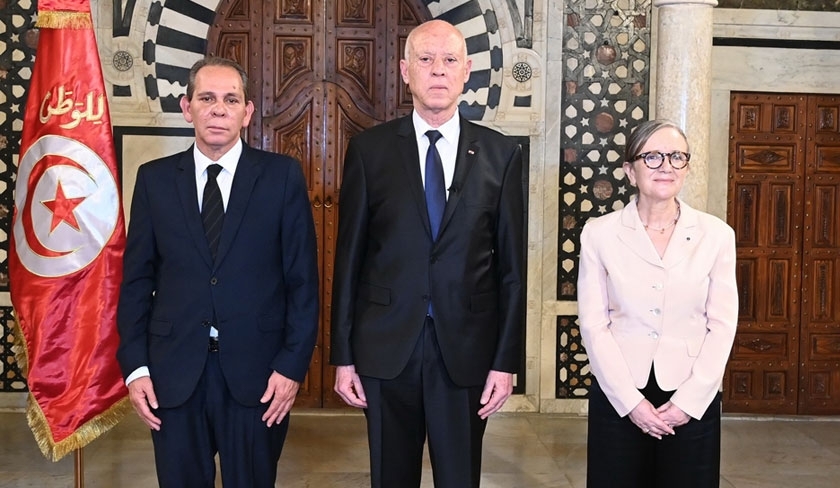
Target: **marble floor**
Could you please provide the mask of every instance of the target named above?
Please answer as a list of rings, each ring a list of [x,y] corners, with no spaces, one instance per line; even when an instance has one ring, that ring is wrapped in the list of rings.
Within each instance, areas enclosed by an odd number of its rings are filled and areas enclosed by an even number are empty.
[[[744,418],[725,416],[723,423],[722,467],[721,488],[769,488],[780,487],[836,488],[840,483],[840,418]],[[493,417],[488,426],[484,451],[482,488],[581,488],[585,486],[586,418],[566,415],[502,413]],[[353,488],[369,486],[368,465],[364,418],[359,413],[318,411],[294,411],[291,428],[280,466],[277,486],[287,488]],[[84,488],[148,488],[156,486],[149,433],[133,415],[84,449]],[[0,413],[0,488],[69,488],[74,486],[74,462],[72,454],[57,463],[48,462],[39,452],[21,413]],[[432,488],[431,473],[427,463],[422,487]]]

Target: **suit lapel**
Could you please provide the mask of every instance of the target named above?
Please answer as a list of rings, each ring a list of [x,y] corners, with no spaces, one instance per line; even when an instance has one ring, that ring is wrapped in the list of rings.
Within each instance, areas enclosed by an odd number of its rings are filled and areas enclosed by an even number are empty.
[[[188,231],[201,255],[208,265],[212,267],[213,261],[204,231],[199,210],[195,173],[195,163],[193,155],[194,146],[192,146],[182,154],[178,166],[178,172],[176,178],[176,186],[181,207]]]
[[[634,198],[623,210],[620,217],[621,225],[618,236],[620,240],[644,260],[655,266],[667,269],[674,268],[693,253],[700,242],[704,232],[699,225],[698,212],[680,200],[681,214],[662,258],[660,258],[645,230],[638,215],[635,199]]]
[[[681,213],[663,258],[663,265],[667,268],[672,268],[676,266],[691,255],[699,244],[704,234],[699,224],[699,219],[698,212],[680,199]]]
[[[404,117],[403,118],[398,128],[398,139],[397,143],[400,155],[399,159],[402,163],[403,169],[406,174],[409,190],[417,208],[418,213],[427,233],[431,237],[431,229],[429,221],[425,198],[425,191],[423,185],[422,176],[420,170],[420,158],[418,154],[416,137],[411,115]],[[439,232],[442,232],[443,224],[442,225]]]
[[[220,263],[231,246],[237,231],[243,219],[252,194],[253,187],[262,171],[263,162],[256,152],[243,143],[243,150],[237,165],[225,214],[217,255],[217,263]]]
[[[618,239],[637,255],[652,265],[659,267],[663,267],[663,263],[643,226],[639,217],[635,199],[633,199],[621,210],[620,219],[620,228],[618,232]]]
[[[460,118],[460,132],[454,173],[443,215],[439,233],[442,234],[447,226],[453,215],[467,183],[467,178],[477,159],[479,154],[479,147],[469,124],[465,119]]]

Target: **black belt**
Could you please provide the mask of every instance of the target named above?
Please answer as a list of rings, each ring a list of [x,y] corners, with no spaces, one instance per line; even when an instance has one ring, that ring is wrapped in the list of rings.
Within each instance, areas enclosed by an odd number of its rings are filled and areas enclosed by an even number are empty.
[[[210,336],[209,339],[208,347],[208,351],[213,352],[218,352],[219,350],[219,341],[218,337],[214,337]]]

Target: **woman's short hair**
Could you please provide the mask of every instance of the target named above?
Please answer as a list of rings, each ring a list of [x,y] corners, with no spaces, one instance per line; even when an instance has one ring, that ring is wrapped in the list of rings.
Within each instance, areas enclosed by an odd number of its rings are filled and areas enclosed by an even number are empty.
[[[688,148],[688,140],[682,128],[674,122],[666,119],[655,119],[642,122],[634,129],[628,138],[625,147],[625,153],[624,157],[625,161],[631,162],[629,159],[637,156],[653,134],[663,128],[672,128],[678,131],[685,141]],[[689,147],[686,152],[691,152]]]

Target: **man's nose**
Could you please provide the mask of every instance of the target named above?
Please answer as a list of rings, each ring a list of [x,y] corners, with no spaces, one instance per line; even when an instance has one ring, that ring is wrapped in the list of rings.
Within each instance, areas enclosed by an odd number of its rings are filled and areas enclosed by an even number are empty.
[[[221,117],[227,115],[227,109],[225,105],[224,101],[219,101],[214,103],[211,107],[211,113],[213,116],[217,116]]]

